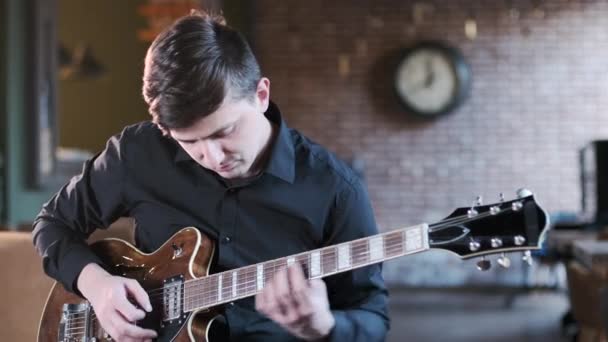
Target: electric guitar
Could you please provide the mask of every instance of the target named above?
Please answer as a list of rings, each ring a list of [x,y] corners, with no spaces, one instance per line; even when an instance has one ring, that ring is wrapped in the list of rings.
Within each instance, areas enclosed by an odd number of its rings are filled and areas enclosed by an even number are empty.
[[[294,263],[299,263],[308,279],[320,278],[406,255],[423,252],[431,249],[442,249],[455,253],[463,259],[482,257],[477,266],[484,271],[491,266],[485,255],[502,254],[498,261],[501,266],[508,267],[510,263],[504,252],[523,252],[530,262],[530,250],[539,249],[548,225],[548,217],[528,190],[519,190],[519,198],[490,205],[477,205],[457,209],[445,219],[433,224],[420,224],[269,261],[214,274],[208,274],[215,247],[213,241],[193,227],[184,228],[175,234],[154,253],[144,254],[127,242],[117,239],[108,239],[92,244],[91,248],[110,268],[110,273],[138,280],[150,297],[153,309],[138,325],[158,331],[157,341],[208,341],[208,332],[212,322],[221,311],[220,305],[257,294],[279,269]],[[45,305],[38,333],[38,341],[83,342],[112,340],[98,323],[95,313],[87,301],[67,291],[60,284],[55,283]]]

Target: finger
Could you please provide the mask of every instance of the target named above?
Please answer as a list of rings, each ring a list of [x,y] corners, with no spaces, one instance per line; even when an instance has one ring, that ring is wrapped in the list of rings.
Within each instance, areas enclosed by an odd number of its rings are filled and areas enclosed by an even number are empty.
[[[283,268],[276,273],[274,278],[272,282],[274,289],[274,296],[276,300],[280,305],[283,312],[284,307],[290,304],[291,290],[289,286],[288,273],[287,269]]]
[[[308,283],[305,277],[301,267],[299,264],[295,264],[287,268],[288,274],[288,279],[289,285],[291,292],[305,292],[308,288]]]
[[[267,303],[268,305],[267,293],[272,290],[271,289],[271,283],[267,283],[263,290],[256,295],[255,298],[255,304],[256,310],[262,312],[262,313],[266,313]]]
[[[132,295],[141,308],[144,308],[147,312],[151,312],[152,308],[149,297],[147,293],[143,288],[137,281],[133,279],[129,279],[126,283],[128,293]]]
[[[119,342],[139,342],[143,341],[141,339],[137,339],[129,337],[122,337]]]
[[[143,310],[139,309],[128,300],[126,291],[123,291],[116,296],[115,303],[115,308],[127,321],[132,322],[145,318],[145,313]]]
[[[102,323],[103,328],[112,338],[117,339],[118,333],[119,332],[115,329],[114,320],[111,318]],[[119,315],[117,314],[116,314],[117,316]]]
[[[291,265],[285,269],[280,281],[282,287],[281,294],[279,298],[283,310],[284,322],[289,324],[299,319],[298,308],[298,304],[294,295],[296,289],[294,286],[298,286],[297,290],[300,291],[305,284],[303,279],[298,278],[297,271],[302,272],[298,265]],[[299,277],[303,278],[302,273]],[[295,279],[292,279],[296,273]]]
[[[292,300],[294,304],[294,308],[298,316],[295,320],[300,320],[310,315],[311,313],[310,297],[311,293],[308,281],[305,277],[299,263],[288,268],[288,280],[291,288]]]
[[[139,341],[143,339],[152,339],[157,337],[157,333],[153,330],[148,329],[144,329],[126,321],[117,322],[116,327],[120,334],[124,338],[131,338]]]
[[[274,283],[274,277],[273,280],[268,282],[264,289],[260,298],[260,304],[263,311],[265,315],[274,320],[280,319],[282,313],[280,307],[281,305],[278,300],[277,295],[276,285]]]
[[[289,306],[291,305],[291,295],[289,285],[287,269],[283,268],[276,273],[272,282],[274,291],[269,295],[273,298],[271,301],[273,306],[271,310],[272,312],[272,318],[279,323],[284,323],[287,321],[290,310]]]
[[[312,291],[317,292],[322,295],[327,296],[327,290],[325,282],[321,279],[313,279],[309,281],[309,285]]]
[[[134,338],[127,336],[123,336],[118,342],[140,342],[148,340],[146,339]]]

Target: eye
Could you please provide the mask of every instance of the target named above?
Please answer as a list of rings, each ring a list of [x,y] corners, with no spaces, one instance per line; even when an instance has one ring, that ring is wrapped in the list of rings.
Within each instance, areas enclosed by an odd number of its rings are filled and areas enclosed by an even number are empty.
[[[233,133],[235,130],[235,126],[233,125],[218,134],[218,137],[226,137]]]
[[[195,143],[197,141],[195,140],[181,140],[180,142],[185,145],[191,145]]]

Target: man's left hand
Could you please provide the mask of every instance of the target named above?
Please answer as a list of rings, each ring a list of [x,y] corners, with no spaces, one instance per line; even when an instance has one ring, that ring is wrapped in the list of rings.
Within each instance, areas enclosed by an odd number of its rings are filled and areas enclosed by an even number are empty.
[[[256,297],[256,309],[267,316],[297,337],[307,340],[317,340],[328,336],[335,324],[335,320],[330,310],[325,283],[320,279],[307,280],[299,264],[295,263],[290,266],[277,272],[272,280],[267,283],[262,291]]]

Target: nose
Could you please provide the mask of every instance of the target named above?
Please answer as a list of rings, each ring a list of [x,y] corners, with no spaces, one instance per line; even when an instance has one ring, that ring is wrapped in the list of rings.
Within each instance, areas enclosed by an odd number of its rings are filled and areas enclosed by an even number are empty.
[[[211,169],[219,169],[221,164],[224,159],[225,155],[222,148],[220,144],[214,141],[211,140],[207,141],[200,141],[201,146],[200,151],[200,158],[207,167]]]

